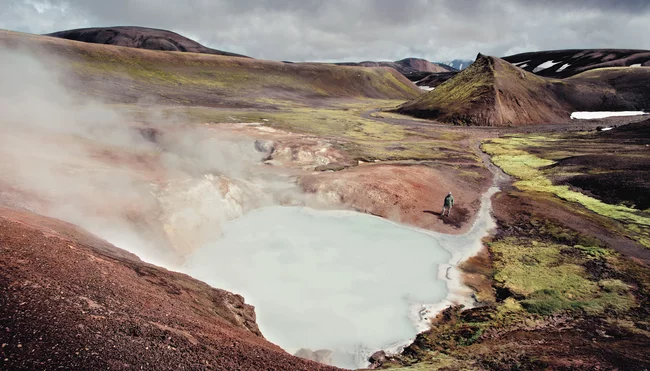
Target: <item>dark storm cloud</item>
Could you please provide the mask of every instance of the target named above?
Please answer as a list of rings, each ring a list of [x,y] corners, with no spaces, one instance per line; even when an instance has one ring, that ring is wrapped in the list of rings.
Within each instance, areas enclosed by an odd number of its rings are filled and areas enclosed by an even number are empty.
[[[650,0],[620,1],[594,0],[575,1],[557,0],[524,1],[512,0],[353,0],[188,0],[183,2],[165,0],[0,0],[0,28],[37,33],[92,26],[136,25],[173,30],[208,46],[255,57],[280,60],[315,61],[393,60],[411,56],[437,60],[474,57],[478,52],[501,56],[532,50],[605,47],[650,49],[650,40],[644,37],[650,30]]]

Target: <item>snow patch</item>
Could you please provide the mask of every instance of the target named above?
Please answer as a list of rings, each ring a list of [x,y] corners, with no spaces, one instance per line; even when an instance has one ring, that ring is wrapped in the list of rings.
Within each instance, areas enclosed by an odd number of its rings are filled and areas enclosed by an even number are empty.
[[[586,111],[580,111],[578,112],[573,112],[570,117],[572,119],[597,119],[610,117],[625,116],[643,115],[647,113],[643,111],[596,111],[592,112]]]
[[[431,91],[435,89],[434,87],[424,86],[419,86],[420,89],[426,91]]]
[[[566,63],[556,70],[556,72],[561,72],[570,66],[570,64]]]
[[[522,68],[527,65],[528,62],[530,62],[530,60],[525,60],[527,61],[516,62],[518,63],[514,63],[512,64],[518,67]]]
[[[536,73],[545,69],[552,67],[557,64],[561,63],[562,61],[555,62],[552,60],[548,61],[547,61],[539,65],[533,69],[533,73]]]
[[[631,67],[641,67],[641,65],[639,62],[638,64],[633,64],[629,66]]]

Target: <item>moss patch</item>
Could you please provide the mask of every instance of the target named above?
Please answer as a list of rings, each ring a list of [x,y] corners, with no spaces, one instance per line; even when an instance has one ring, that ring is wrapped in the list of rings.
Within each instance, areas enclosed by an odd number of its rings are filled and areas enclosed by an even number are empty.
[[[572,247],[551,243],[533,241],[528,245],[523,245],[521,240],[509,238],[491,244],[491,250],[494,255],[495,281],[514,295],[521,299],[520,303],[528,312],[543,315],[548,315],[565,310],[584,310],[592,314],[602,313],[606,310],[621,312],[635,305],[634,297],[629,294],[630,287],[619,280],[595,280],[588,274],[584,265],[589,259],[601,259],[612,254],[611,250],[601,248],[580,246]]]
[[[650,248],[650,214],[642,210],[634,209],[624,205],[617,205],[609,204],[590,196],[569,188],[567,185],[555,185],[547,174],[549,170],[545,169],[556,162],[530,154],[529,146],[538,148],[552,145],[559,138],[534,136],[511,136],[487,141],[482,144],[482,149],[492,156],[492,161],[505,172],[519,179],[514,186],[523,191],[529,191],[550,193],[562,199],[579,204],[591,211],[622,223],[628,229],[630,235],[643,245]]]

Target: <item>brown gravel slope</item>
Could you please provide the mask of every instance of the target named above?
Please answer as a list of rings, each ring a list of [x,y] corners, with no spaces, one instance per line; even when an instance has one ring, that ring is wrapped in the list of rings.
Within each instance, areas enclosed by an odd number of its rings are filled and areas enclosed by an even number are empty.
[[[94,237],[73,225],[27,212],[0,207],[0,370],[64,369],[71,370],[106,369],[113,370],[133,369],[160,370],[332,370],[336,369],[291,356],[263,338],[255,322],[254,310],[241,296],[213,288],[188,276],[170,271],[142,262],[135,256]]]
[[[481,195],[489,186],[491,178],[486,170],[468,167],[477,173],[477,177],[465,178],[450,169],[429,167],[426,163],[405,165],[396,164],[370,164],[333,172],[322,172],[301,177],[300,184],[307,191],[336,196],[343,203],[359,211],[383,217],[396,222],[408,224],[421,228],[451,234],[463,233],[469,231],[481,205]],[[452,191],[455,198],[455,204],[450,216],[441,216],[443,201],[448,191]]]

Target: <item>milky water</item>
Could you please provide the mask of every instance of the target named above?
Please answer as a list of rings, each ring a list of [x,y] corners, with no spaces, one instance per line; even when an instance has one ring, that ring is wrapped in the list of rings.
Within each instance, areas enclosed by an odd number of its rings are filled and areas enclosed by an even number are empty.
[[[333,364],[353,368],[366,366],[368,354],[379,349],[397,350],[427,327],[428,318],[452,300],[471,302],[468,292],[459,293],[458,274],[453,267],[464,257],[480,248],[480,239],[493,224],[489,214],[489,196],[494,192],[487,192],[479,217],[469,233],[460,236],[446,235],[403,226],[371,215],[347,211],[320,211],[308,208],[274,206],[257,209],[224,224],[222,237],[197,251],[188,259],[183,271],[214,286],[239,293],[255,306],[260,329],[267,339],[292,353],[301,348],[333,350]]]

